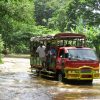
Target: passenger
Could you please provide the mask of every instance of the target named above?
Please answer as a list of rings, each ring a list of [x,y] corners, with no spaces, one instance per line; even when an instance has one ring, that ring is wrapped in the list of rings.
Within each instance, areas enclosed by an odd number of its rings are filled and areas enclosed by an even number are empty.
[[[42,63],[42,67],[45,68],[46,56],[45,51],[46,47],[41,43],[39,47],[38,47],[36,51],[39,55],[39,57]]]
[[[46,54],[48,54],[50,49],[50,42],[49,44],[48,42],[45,50]]]
[[[56,49],[53,47],[51,47],[50,52],[51,57],[52,56],[56,56]]]
[[[56,53],[57,55],[56,49],[53,47],[51,47],[50,52],[50,59],[51,67],[54,67],[56,62],[55,57],[56,59]],[[52,64],[53,64],[53,65],[52,66]]]
[[[49,65],[50,61],[49,63],[50,55],[50,43],[47,43],[46,50],[45,49],[46,57],[46,67],[48,68],[50,64]]]
[[[56,49],[52,46],[49,44],[47,44],[46,51],[46,65],[47,69],[52,66],[53,63],[55,63],[56,51]]]

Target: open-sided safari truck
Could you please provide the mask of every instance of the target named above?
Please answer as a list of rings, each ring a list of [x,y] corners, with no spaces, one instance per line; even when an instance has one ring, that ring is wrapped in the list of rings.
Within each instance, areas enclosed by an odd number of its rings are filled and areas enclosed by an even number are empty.
[[[72,33],[60,33],[53,36],[37,37],[33,37],[31,38],[30,47],[31,55],[30,62],[31,68],[35,68],[37,71],[38,72],[42,75],[50,77],[54,77],[58,79],[56,80],[62,81],[62,79],[66,79],[83,80],[87,80],[88,82],[92,82],[94,78],[99,78],[99,61],[93,49],[89,48],[85,46],[86,42],[85,44],[86,39],[85,35]],[[46,61],[46,70],[43,70],[42,67],[41,60],[40,62],[39,58],[36,53],[36,50],[40,43],[42,43],[46,46],[49,43],[51,47],[53,47],[56,51],[56,55],[53,56],[53,55],[49,57]]]

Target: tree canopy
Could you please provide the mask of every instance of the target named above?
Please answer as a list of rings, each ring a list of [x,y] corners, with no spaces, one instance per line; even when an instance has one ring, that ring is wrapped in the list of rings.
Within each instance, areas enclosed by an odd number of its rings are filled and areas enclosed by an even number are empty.
[[[99,50],[97,47],[99,47],[100,49],[100,45],[98,41],[100,41],[98,37],[100,34],[100,0],[0,0],[0,33],[2,36],[2,40],[4,44],[4,48],[9,48],[10,52],[24,53],[29,51],[29,41],[30,37],[34,35],[51,34],[59,32],[64,32],[69,31],[73,32],[82,33],[86,35],[88,39],[90,44],[92,43],[92,45],[89,45],[89,46],[97,48]],[[98,46],[95,45],[96,41],[98,44]]]

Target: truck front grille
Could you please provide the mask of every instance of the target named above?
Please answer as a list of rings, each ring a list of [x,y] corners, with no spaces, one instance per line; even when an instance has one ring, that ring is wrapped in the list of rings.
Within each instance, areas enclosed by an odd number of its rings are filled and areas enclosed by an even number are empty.
[[[81,71],[81,73],[91,73],[93,71],[89,68],[82,68]]]

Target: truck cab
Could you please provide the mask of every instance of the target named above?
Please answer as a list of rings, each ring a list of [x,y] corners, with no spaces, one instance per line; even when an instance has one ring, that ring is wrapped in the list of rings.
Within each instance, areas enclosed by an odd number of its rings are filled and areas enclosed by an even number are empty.
[[[93,81],[94,78],[98,78],[99,76],[99,61],[94,51],[94,50],[91,49],[86,47],[61,47],[58,52],[59,52],[57,57],[57,61],[55,62],[57,62],[56,69],[57,70],[61,73],[60,74],[62,73],[63,76],[68,79],[84,80],[88,80]]]

